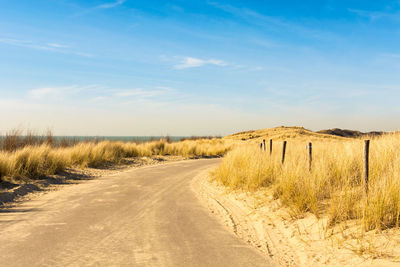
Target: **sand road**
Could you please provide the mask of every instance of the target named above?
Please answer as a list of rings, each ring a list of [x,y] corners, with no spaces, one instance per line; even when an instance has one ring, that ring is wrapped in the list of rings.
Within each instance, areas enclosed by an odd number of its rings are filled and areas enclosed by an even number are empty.
[[[272,266],[273,262],[229,232],[208,210],[197,198],[190,185],[194,176],[219,163],[218,159],[192,160],[140,168],[66,187],[47,193],[7,210],[0,211],[0,266],[83,266],[87,265],[104,266]]]

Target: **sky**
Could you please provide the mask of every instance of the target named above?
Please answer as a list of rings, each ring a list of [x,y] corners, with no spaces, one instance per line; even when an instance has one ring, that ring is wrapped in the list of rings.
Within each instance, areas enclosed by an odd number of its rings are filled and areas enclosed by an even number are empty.
[[[333,0],[273,1],[266,0],[226,1],[220,0],[202,1],[110,0],[0,0],[0,134],[15,128],[43,131],[49,129],[58,135],[224,135],[240,131],[281,126],[301,126],[313,130],[338,127],[364,131],[377,130],[400,130],[400,1]]]

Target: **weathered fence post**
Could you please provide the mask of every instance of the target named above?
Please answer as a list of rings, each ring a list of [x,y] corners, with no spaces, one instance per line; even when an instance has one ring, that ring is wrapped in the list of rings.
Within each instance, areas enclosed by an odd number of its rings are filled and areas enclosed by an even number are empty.
[[[309,162],[309,171],[311,171],[312,167],[312,144],[310,141],[308,145]]]
[[[284,164],[285,158],[286,147],[287,141],[283,141],[283,145],[282,156],[282,164]]]
[[[364,143],[364,183],[365,191],[367,194],[368,190],[369,172],[369,156],[370,140],[365,140]]]
[[[263,140],[263,146],[264,148],[263,150],[265,153],[266,149],[266,143],[264,138]]]
[[[271,138],[269,144],[270,142],[270,155],[272,155],[272,140]]]

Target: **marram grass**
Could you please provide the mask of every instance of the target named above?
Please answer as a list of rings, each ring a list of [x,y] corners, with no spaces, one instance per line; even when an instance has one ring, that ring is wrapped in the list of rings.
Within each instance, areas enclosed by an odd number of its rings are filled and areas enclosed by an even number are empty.
[[[313,160],[311,172],[308,167],[308,154],[305,141],[288,140],[285,163],[281,165],[282,142],[274,142],[273,152],[270,157],[269,151],[265,152],[261,151],[258,145],[240,146],[227,153],[222,163],[212,174],[213,179],[232,189],[240,189],[252,191],[265,187],[273,188],[274,195],[296,215],[301,215],[307,211],[319,216],[328,214],[330,225],[353,219],[362,220],[366,230],[375,229],[382,229],[399,226],[400,204],[400,135],[387,135],[371,140],[369,190],[367,195],[364,191],[363,176],[363,140],[358,139],[344,140],[322,140],[313,142]]]
[[[43,176],[54,174],[62,171],[68,167],[77,167],[81,168],[90,167],[100,167],[109,164],[113,164],[120,163],[124,158],[131,157],[137,157],[159,155],[171,155],[189,157],[198,157],[221,156],[225,154],[231,147],[231,142],[218,139],[200,139],[198,140],[187,140],[175,143],[169,143],[163,140],[139,144],[107,141],[99,142],[83,142],[70,147],[53,147],[47,144],[43,144],[34,146],[26,146],[20,149],[13,151],[0,151],[0,177],[3,181],[5,177],[37,179]]]

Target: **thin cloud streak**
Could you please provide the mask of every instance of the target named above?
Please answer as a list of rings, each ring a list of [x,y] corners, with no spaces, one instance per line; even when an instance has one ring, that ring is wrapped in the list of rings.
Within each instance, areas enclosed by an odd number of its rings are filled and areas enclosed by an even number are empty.
[[[57,48],[68,48],[69,46],[63,44],[55,43],[48,43],[47,46]]]
[[[168,87],[162,86],[158,86],[153,89],[133,88],[135,89],[120,89],[122,90],[109,89],[103,90],[102,94],[90,99],[91,102],[102,102],[106,101],[110,102],[111,101],[113,102],[124,103],[120,101],[130,100],[134,99],[135,101],[169,97],[175,96],[175,89]]]
[[[338,36],[330,32],[313,29],[304,26],[300,24],[296,23],[277,17],[265,15],[248,8],[240,8],[227,4],[221,4],[217,2],[209,1],[208,5],[242,19],[254,25],[257,25],[269,29],[270,31],[277,32],[281,31],[281,29],[285,29],[289,31],[293,32],[301,36],[307,37],[312,39],[316,39],[329,41],[339,39]]]
[[[127,0],[117,0],[117,1],[110,3],[108,3],[102,4],[96,7],[96,8],[101,9],[107,9],[116,7],[122,5]]]
[[[52,46],[54,45],[45,44],[43,45],[34,43],[34,42],[26,40],[22,40],[6,38],[0,38],[0,43],[1,43],[14,46],[24,47],[42,50],[56,51],[56,47]]]
[[[27,40],[23,40],[7,38],[0,38],[0,43],[2,43],[8,45],[27,48],[45,51],[54,52],[63,54],[67,54],[80,56],[85,57],[92,57],[94,56],[88,53],[75,51],[68,50],[69,46],[63,44],[57,43],[49,43],[43,44],[37,43],[33,41]]]
[[[169,90],[162,89],[158,90],[145,90],[141,88],[135,88],[137,89],[126,90],[122,90],[115,93],[114,96],[119,97],[138,97],[143,98],[154,97],[162,95],[165,95]]]
[[[206,65],[226,66],[228,65],[227,63],[221,60],[213,59],[204,60],[202,59],[190,57],[187,57],[183,59],[180,64],[174,66],[175,69],[184,69],[196,67],[200,67]]]
[[[354,9],[348,9],[349,12],[358,15],[359,17],[363,17],[367,18],[371,21],[374,21],[385,18],[389,19],[394,20],[400,21],[400,13],[396,13],[377,11],[373,11]]]
[[[83,86],[71,85],[73,86],[56,86],[42,87],[34,89],[28,91],[27,96],[31,98],[38,99],[42,99],[58,97],[62,97],[64,98],[71,95],[77,94],[84,91],[96,90],[96,91],[105,89],[105,88],[97,85],[93,85]]]
[[[84,16],[96,11],[97,10],[104,10],[114,8],[122,5],[127,1],[125,0],[117,0],[117,1],[109,3],[106,3],[95,6],[88,8],[81,8],[80,7],[81,11],[72,15],[72,17],[77,17]]]
[[[35,99],[40,99],[58,97],[65,97],[66,95],[76,93],[81,91],[85,89],[80,87],[74,86],[66,86],[64,87],[44,87],[31,90],[28,92],[28,96]]]

